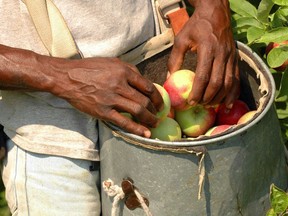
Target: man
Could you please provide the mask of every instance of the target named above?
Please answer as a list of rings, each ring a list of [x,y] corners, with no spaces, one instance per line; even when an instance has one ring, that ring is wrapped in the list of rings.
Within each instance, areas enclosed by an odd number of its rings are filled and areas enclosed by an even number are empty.
[[[151,39],[155,34],[155,18],[150,0],[119,1],[79,1],[53,0],[69,27],[77,45],[85,58],[73,60],[49,56],[35,29],[25,3],[19,0],[2,0],[0,10],[2,22],[0,28],[0,86],[2,93],[0,121],[8,137],[8,154],[4,161],[3,175],[9,207],[13,215],[100,215],[99,170],[91,163],[99,160],[97,145],[98,135],[96,125],[98,119],[109,121],[129,132],[146,137],[151,136],[148,127],[155,127],[158,123],[155,113],[163,107],[162,98],[152,83],[141,76],[134,65],[121,61],[116,57]],[[177,35],[168,64],[169,72],[173,73],[180,68],[185,54],[189,50],[197,51],[198,55],[195,84],[189,98],[190,103],[214,104],[224,100],[228,108],[238,96],[239,82],[239,74],[237,64],[237,57],[230,27],[229,5],[227,0],[190,0],[191,5],[195,8],[193,15]],[[129,112],[138,119],[139,124],[120,114],[120,112]]]

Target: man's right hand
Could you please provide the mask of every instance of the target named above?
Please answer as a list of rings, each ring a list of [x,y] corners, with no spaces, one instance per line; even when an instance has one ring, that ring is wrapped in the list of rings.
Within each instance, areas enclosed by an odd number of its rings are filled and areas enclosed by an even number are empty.
[[[135,66],[129,64],[121,61],[115,58],[86,58],[88,59],[76,60],[67,64],[69,68],[65,68],[65,82],[52,90],[58,96],[65,99],[76,108],[99,119],[111,122],[119,126],[125,130],[141,136],[150,137],[150,132],[146,127],[155,127],[158,121],[155,115],[163,105],[163,101],[160,94],[152,83],[141,75]],[[120,112],[128,112],[138,120],[139,124],[120,114]]]
[[[49,92],[57,96],[66,100],[77,109],[94,117],[103,120],[108,121],[120,127],[129,132],[146,137],[150,137],[150,132],[149,127],[155,127],[158,122],[156,115],[157,111],[161,110],[163,105],[163,100],[160,94],[152,82],[144,78],[139,72],[136,67],[130,64],[123,62],[116,58],[89,58],[77,60],[71,60],[42,56],[29,51],[0,46],[0,85],[1,89],[8,89],[32,91],[42,91]],[[137,120],[136,122],[120,113],[127,112],[132,114]]]

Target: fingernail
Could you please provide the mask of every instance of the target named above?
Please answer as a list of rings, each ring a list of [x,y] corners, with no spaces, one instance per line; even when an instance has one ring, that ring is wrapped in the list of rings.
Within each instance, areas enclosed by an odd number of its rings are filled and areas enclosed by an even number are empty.
[[[193,106],[197,105],[197,102],[193,100],[192,100],[188,102],[189,104],[189,105]]]
[[[226,108],[228,109],[232,109],[233,105],[233,103],[229,103],[231,104],[226,104]]]
[[[171,75],[169,71],[168,70],[166,77],[168,79],[170,75]]]
[[[144,137],[149,138],[150,138],[151,134],[152,133],[148,130],[145,130],[144,133]]]

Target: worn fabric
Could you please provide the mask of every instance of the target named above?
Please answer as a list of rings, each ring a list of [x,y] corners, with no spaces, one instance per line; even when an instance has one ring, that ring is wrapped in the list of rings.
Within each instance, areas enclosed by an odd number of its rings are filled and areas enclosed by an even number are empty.
[[[6,188],[6,196],[12,216],[25,216],[29,215],[34,216],[98,216],[101,214],[101,206],[99,188],[100,183],[99,164],[92,165],[91,161],[76,159],[71,159],[63,157],[42,155],[44,154],[31,153],[17,146],[10,140],[8,143],[8,154],[6,158],[3,162],[3,178]],[[94,168],[91,172],[91,168]]]
[[[30,92],[2,91],[2,100],[0,100],[0,107],[1,111],[0,122],[4,125],[6,134],[20,147],[31,152],[45,154],[64,156],[95,161],[99,160],[98,150],[96,145],[98,137],[95,119],[78,111],[65,101],[54,96],[48,93],[40,92]],[[116,57],[143,43],[148,39],[154,36],[154,18],[150,0],[126,0],[128,1],[116,0],[112,1],[106,0],[87,0],[83,1],[75,0],[55,0],[54,3],[58,7],[67,23],[78,46],[85,57],[101,56],[106,57]],[[1,0],[0,5],[1,22],[0,29],[0,43],[6,45],[14,47],[27,49],[41,54],[48,55],[47,51],[39,38],[30,18],[25,5],[21,0]]]

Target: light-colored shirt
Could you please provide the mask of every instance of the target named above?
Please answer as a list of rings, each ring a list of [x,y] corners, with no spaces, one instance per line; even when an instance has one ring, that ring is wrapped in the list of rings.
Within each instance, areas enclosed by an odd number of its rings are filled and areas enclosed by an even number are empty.
[[[5,131],[10,138],[19,146],[24,149],[32,152],[56,155],[92,160],[98,160],[99,158],[97,147],[98,136],[95,119],[75,109],[63,99],[57,98],[49,93],[41,92],[31,92],[1,91],[2,97],[0,101],[0,123],[5,126]],[[154,36],[154,20],[151,0],[54,0],[55,5],[59,8],[79,48],[85,57],[92,57],[96,56],[109,57],[116,57],[130,50]],[[26,49],[42,54],[49,55],[41,41],[32,23],[25,4],[20,0],[1,0],[0,5],[0,43],[8,46]]]

